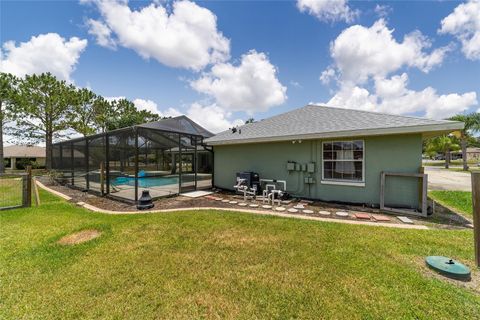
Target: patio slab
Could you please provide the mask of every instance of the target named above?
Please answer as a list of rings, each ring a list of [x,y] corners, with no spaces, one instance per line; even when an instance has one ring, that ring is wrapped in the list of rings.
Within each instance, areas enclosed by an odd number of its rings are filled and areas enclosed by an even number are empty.
[[[386,222],[390,221],[392,220],[388,217],[383,215],[373,214],[372,213],[372,217],[375,221]]]
[[[365,220],[370,220],[370,215],[365,213],[355,213],[354,216],[355,218]]]

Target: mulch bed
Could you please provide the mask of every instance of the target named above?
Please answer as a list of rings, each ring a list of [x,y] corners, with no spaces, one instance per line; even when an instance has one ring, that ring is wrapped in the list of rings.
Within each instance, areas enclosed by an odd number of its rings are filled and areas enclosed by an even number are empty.
[[[392,214],[386,214],[377,209],[363,206],[357,206],[296,199],[292,199],[290,203],[281,205],[287,209],[282,212],[297,215],[338,219],[343,219],[367,221],[376,221],[384,223],[402,223]],[[230,192],[221,191],[217,191],[211,196],[192,198],[181,196],[177,196],[158,199],[154,201],[154,209],[175,209],[197,207],[207,207],[226,208],[249,209],[268,211],[274,210],[262,208],[263,203],[261,199],[254,202],[259,206],[254,208],[247,206],[240,207],[237,203],[231,204],[227,202],[216,201],[212,198],[218,197],[230,201],[243,202],[243,196],[236,195]],[[123,202],[105,197],[98,196],[57,184],[53,184],[45,178],[40,181],[52,189],[72,197],[72,203],[84,202],[102,209],[115,211],[142,212],[138,210],[134,204]],[[446,214],[440,213],[427,218],[415,217],[409,217],[417,224],[429,225],[429,227],[451,229],[465,228],[466,225],[464,221],[454,214]],[[301,208],[296,212],[289,212],[288,210],[300,204],[305,208],[314,212],[305,213]],[[344,218],[335,216],[335,211],[345,211],[349,213],[349,217]],[[323,210],[331,212],[331,216],[324,216],[318,212]],[[248,200],[248,204],[253,203]]]

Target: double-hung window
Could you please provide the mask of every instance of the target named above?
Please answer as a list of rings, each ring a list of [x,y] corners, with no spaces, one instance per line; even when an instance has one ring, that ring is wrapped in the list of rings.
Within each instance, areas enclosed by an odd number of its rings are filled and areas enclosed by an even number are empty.
[[[363,183],[365,179],[364,168],[364,140],[356,140],[354,141],[327,141],[322,143],[323,156],[322,163],[322,180],[327,181],[331,181],[359,183]]]

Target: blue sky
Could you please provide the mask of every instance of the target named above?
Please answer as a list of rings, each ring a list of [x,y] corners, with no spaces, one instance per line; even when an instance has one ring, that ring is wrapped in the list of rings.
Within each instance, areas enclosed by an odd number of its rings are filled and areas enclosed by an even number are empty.
[[[192,14],[186,25],[179,22],[182,34],[177,38],[176,30],[155,33],[152,37],[145,36],[152,30],[162,30],[158,19],[143,18],[141,11],[150,5],[152,12],[166,8],[165,22],[181,15],[174,2],[157,2],[141,1],[119,2],[115,8],[98,1],[1,1],[1,15],[2,71],[20,74],[49,71],[106,97],[125,97],[136,101],[137,106],[169,115],[185,113],[213,131],[218,131],[240,123],[251,116],[260,119],[315,102],[344,107],[403,114],[441,118],[460,112],[471,112],[479,109],[480,91],[480,48],[474,38],[480,31],[474,21],[480,18],[480,6],[477,1],[464,2],[443,1],[338,2],[334,5],[317,5],[315,0],[285,1],[199,1],[184,7],[183,15]],[[96,21],[108,31],[107,43],[97,44],[98,33],[93,32],[91,20]],[[115,9],[128,10],[128,16],[138,15],[139,19],[131,24]],[[470,13],[473,22],[462,24],[458,19],[462,10]],[[198,48],[189,41],[170,46],[175,39],[198,39]],[[222,46],[220,58],[215,58],[211,52],[215,46]],[[182,63],[182,55],[198,54],[192,61]],[[320,76],[330,68],[332,75],[321,80]],[[207,62],[198,64],[199,58],[207,58]],[[198,17],[198,26],[189,24]],[[31,38],[50,34],[35,41]],[[212,25],[211,16],[216,18]]]

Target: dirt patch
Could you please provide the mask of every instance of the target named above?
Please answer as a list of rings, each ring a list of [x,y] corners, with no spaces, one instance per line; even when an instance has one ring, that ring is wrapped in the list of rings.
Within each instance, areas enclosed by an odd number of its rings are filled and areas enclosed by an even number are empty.
[[[98,230],[92,229],[88,229],[90,230],[84,230],[62,237],[58,242],[59,244],[64,245],[73,245],[83,243],[94,239],[99,237],[102,233]]]

